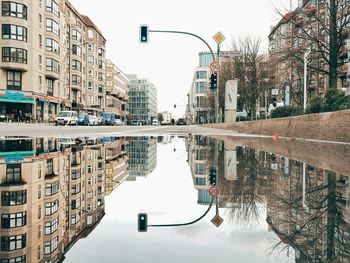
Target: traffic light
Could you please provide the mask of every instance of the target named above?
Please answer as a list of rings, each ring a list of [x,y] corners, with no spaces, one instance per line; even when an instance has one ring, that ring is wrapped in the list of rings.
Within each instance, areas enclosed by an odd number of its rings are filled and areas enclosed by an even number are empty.
[[[174,108],[176,108],[176,104],[174,104]]]
[[[148,214],[144,213],[139,213],[138,216],[138,231],[141,232],[147,232],[148,226]]]
[[[140,25],[140,43],[144,43],[144,44],[148,43],[149,37],[148,39],[149,31],[148,25]]]
[[[217,73],[212,73],[210,77],[210,89],[215,90],[213,89],[217,89]]]
[[[209,181],[210,185],[216,185],[217,173],[216,168],[211,168],[209,171]]]

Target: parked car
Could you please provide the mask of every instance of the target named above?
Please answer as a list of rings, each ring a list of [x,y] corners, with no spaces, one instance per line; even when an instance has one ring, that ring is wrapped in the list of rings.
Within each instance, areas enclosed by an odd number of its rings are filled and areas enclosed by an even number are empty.
[[[103,125],[103,118],[100,114],[97,118],[98,118],[98,125]]]
[[[91,126],[97,126],[98,124],[98,118],[96,116],[92,115],[88,115],[87,117],[88,121],[88,125]]]
[[[102,125],[115,125],[116,115],[114,113],[110,112],[103,112],[99,115],[102,117]]]
[[[88,125],[88,114],[84,113],[82,113],[78,115],[78,125]]]
[[[60,111],[57,116],[56,121],[55,121],[57,125],[78,125],[78,116],[77,112],[73,111]]]
[[[185,119],[181,118],[178,119],[176,124],[179,125],[186,125],[186,123]]]
[[[172,124],[164,120],[162,121],[161,121],[160,125],[164,126],[166,125],[170,125]]]
[[[152,126],[159,126],[160,124],[158,120],[156,119],[155,118],[152,122]]]
[[[120,119],[116,119],[115,121],[115,125],[120,126],[124,125],[123,124],[122,120]]]

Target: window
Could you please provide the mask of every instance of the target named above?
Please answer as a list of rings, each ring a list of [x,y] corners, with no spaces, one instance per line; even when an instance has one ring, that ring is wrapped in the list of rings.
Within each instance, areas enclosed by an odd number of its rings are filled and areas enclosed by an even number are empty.
[[[58,219],[56,219],[52,221],[45,224],[45,235],[49,235],[52,234],[58,230]]]
[[[58,54],[60,53],[60,49],[59,44],[58,42],[50,38],[47,38],[46,41],[46,50]]]
[[[52,241],[45,242],[45,255],[50,254],[56,250],[58,246],[58,237],[56,237],[51,240]]]
[[[94,37],[94,33],[92,29],[89,29],[88,32],[88,38],[92,39]]]
[[[46,10],[53,13],[57,16],[59,17],[59,5],[53,0],[47,0],[46,3]]]
[[[20,213],[8,214],[2,214],[1,217],[1,226],[3,229],[7,229],[12,228],[21,227],[26,225],[26,212],[18,212]]]
[[[57,212],[58,208],[58,200],[55,200],[57,201],[45,203],[45,215],[52,215]]]
[[[72,170],[72,176],[71,174],[72,180],[76,180],[80,178],[81,177],[81,173],[80,170]]]
[[[93,90],[94,87],[94,83],[90,81],[88,83],[88,89]]]
[[[54,90],[54,80],[50,79],[46,79],[47,81],[47,94],[51,96],[53,96]],[[50,169],[51,169],[51,173],[48,173],[48,175],[51,175],[52,173],[52,167],[53,163],[51,162],[49,167],[49,162],[47,168]]]
[[[59,63],[57,60],[49,58],[47,58],[46,61],[46,70],[49,71],[55,72],[58,73],[60,72],[60,68]]]
[[[205,93],[207,87],[207,83],[205,82],[197,82],[195,83],[196,87],[196,93]]]
[[[90,64],[94,64],[94,57],[90,55],[88,57],[88,63]]]
[[[75,214],[77,215],[72,215],[71,220],[71,224],[73,225],[77,224],[80,220],[80,214]]]
[[[94,76],[94,70],[90,69],[88,71],[88,77],[93,78]]]
[[[75,40],[79,41],[80,42],[82,38],[82,36],[80,32],[78,30],[74,29],[72,31],[72,39]]]
[[[2,236],[1,238],[1,251],[11,251],[25,248],[26,246],[26,234],[22,234],[24,235],[10,236],[11,237]]]
[[[100,69],[104,70],[105,68],[105,62],[103,60],[99,60],[98,63],[99,69]]]
[[[90,163],[87,167],[87,173],[93,173],[93,168],[91,164]],[[93,99],[92,102],[93,104]]]
[[[60,34],[60,32],[58,23],[51,19],[47,18],[46,21],[46,30],[49,32],[51,32],[57,35],[58,37]]]
[[[2,61],[5,62],[13,62],[26,64],[27,62],[27,52],[25,49],[9,47],[3,47],[2,50]]]
[[[72,69],[74,70],[81,71],[81,62],[77,60],[72,60]]]
[[[17,71],[8,71],[7,74],[7,89],[10,90],[21,90],[22,88],[22,73]]]
[[[76,199],[78,200],[72,200],[71,203],[71,209],[73,210],[79,208],[81,204],[80,201],[80,199]]]
[[[206,79],[207,77],[207,71],[197,71],[196,74],[196,78],[199,79]]]
[[[201,186],[206,185],[206,179],[204,178],[195,178],[195,185]]]
[[[9,183],[20,183],[21,181],[21,164],[8,164],[6,167],[6,182]]]
[[[71,187],[72,191],[72,195],[75,195],[81,192],[81,185],[79,184],[75,185],[72,185],[72,189]]]
[[[72,84],[75,85],[80,85],[81,83],[81,77],[77,75],[72,75]]]
[[[199,164],[197,163],[195,167],[195,174],[204,175],[205,173],[205,166],[203,164]]]
[[[22,256],[21,256],[13,258],[8,259],[8,258],[3,259],[2,258],[0,262],[3,263],[26,263],[26,255]]]
[[[99,48],[98,51],[99,56],[104,57],[105,53],[105,50],[103,48]]]
[[[7,24],[3,24],[2,27],[2,38],[5,39],[12,39],[22,41],[27,41],[27,28],[20,26]]]
[[[99,72],[99,81],[104,81],[105,79],[105,74],[101,72]]]
[[[7,1],[3,1],[2,4],[2,16],[8,16],[20,18],[25,19],[27,19],[27,6],[23,5],[23,4]]]
[[[80,57],[81,57],[82,53],[82,48],[80,46],[76,45],[72,45],[72,54],[76,55]]]
[[[46,196],[51,196],[57,193],[58,193],[59,189],[59,181],[55,182],[54,182],[50,184],[46,184],[46,193],[45,191]]]
[[[87,194],[87,199],[92,199],[93,197],[93,191],[89,191]]]

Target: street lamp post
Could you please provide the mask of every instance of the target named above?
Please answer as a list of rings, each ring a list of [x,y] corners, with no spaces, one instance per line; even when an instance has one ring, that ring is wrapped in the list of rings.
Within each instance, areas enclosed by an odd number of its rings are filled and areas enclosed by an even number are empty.
[[[308,62],[307,58],[309,55],[311,51],[310,49],[307,49],[304,54],[304,85],[303,100],[304,98],[303,105],[304,113],[306,113],[307,96],[307,64]]]

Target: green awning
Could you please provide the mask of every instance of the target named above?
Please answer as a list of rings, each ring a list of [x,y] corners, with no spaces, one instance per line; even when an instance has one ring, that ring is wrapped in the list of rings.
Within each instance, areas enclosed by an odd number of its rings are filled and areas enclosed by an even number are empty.
[[[14,151],[12,152],[0,152],[0,158],[7,158],[12,157],[16,158],[33,157],[35,156],[35,151]]]
[[[35,101],[34,98],[18,97],[10,97],[2,96],[4,97],[0,97],[0,102],[4,102],[21,103],[25,103],[34,104]]]

